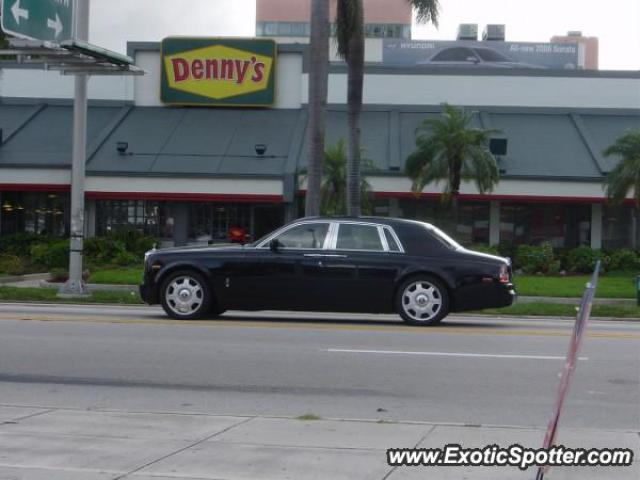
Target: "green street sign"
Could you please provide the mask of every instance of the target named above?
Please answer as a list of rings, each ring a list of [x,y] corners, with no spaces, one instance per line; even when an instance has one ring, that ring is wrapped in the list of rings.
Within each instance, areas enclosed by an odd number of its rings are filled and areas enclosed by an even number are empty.
[[[2,9],[1,13],[2,29],[7,34],[24,39],[46,41],[57,43],[73,38],[73,20],[74,0],[2,0]]]

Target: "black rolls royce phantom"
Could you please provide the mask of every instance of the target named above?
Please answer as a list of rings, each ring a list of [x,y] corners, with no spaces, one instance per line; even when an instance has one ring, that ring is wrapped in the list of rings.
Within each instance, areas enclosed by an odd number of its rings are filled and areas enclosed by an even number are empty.
[[[366,217],[314,217],[293,221],[254,243],[240,246],[173,248],[149,251],[145,256],[144,279],[140,289],[143,300],[149,304],[161,304],[167,314],[175,319],[193,319],[221,314],[226,310],[284,310],[375,313],[397,313],[410,325],[435,325],[449,313],[511,305],[516,296],[509,259],[466,250],[438,228],[427,223],[401,219]]]

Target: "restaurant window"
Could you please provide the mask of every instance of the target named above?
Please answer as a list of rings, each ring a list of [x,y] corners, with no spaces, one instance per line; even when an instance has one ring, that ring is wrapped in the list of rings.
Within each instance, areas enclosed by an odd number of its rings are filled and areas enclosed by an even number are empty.
[[[69,195],[65,193],[27,192],[2,192],[0,199],[0,205],[2,217],[2,234],[32,233],[42,235],[66,236],[69,232]]]
[[[602,242],[603,249],[610,249],[629,248],[636,249],[640,247],[640,214],[638,210],[631,205],[625,205],[621,206],[603,206],[602,234]]]
[[[229,238],[229,231],[231,228],[242,229],[247,235],[247,240],[251,241],[251,205],[247,204],[196,203],[189,203],[189,238],[198,242],[226,242]]]
[[[170,212],[169,206],[164,202],[137,200],[102,200],[96,202],[96,235],[104,235],[111,232],[132,229],[156,238],[173,238],[173,230],[174,220]]]
[[[526,204],[502,203],[500,209],[500,243],[539,245],[545,242],[550,243],[554,248],[573,247],[590,244],[591,220],[591,210],[590,205]]]

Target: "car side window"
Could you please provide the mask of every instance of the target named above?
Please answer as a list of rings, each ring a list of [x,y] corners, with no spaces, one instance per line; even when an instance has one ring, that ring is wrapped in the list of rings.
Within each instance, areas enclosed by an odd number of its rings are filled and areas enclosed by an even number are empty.
[[[389,228],[384,228],[384,232],[385,236],[389,249],[389,251],[394,252],[399,252],[401,251],[400,247],[394,237],[388,229]]]
[[[355,250],[384,251],[381,239],[377,227],[370,225],[348,224],[340,224],[338,231],[336,249]]]
[[[329,223],[309,223],[296,226],[289,229],[275,238],[280,242],[280,248],[305,249],[319,249],[323,248],[325,239],[329,228]]]

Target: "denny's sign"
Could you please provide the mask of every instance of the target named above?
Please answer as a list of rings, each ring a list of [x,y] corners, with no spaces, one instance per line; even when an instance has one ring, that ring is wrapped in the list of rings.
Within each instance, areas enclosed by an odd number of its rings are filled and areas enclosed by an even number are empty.
[[[274,40],[261,39],[190,38],[164,38],[162,45],[161,101],[168,104],[185,105],[244,106],[270,106],[274,103],[276,47]]]

